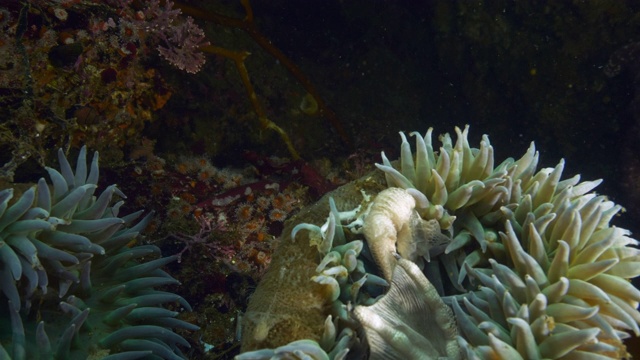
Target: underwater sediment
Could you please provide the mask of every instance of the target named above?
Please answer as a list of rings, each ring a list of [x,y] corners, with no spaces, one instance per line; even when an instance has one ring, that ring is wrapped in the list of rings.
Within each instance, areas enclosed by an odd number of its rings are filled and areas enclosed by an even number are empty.
[[[610,224],[622,207],[593,191],[601,181],[582,181],[578,175],[562,180],[564,160],[553,168],[538,169],[539,155],[532,143],[523,156],[496,163],[488,136],[483,136],[479,148],[470,147],[467,128],[456,128],[456,141],[448,134],[441,135],[439,152],[432,141],[432,128],[425,135],[410,133],[417,139],[414,152],[402,132],[401,158],[392,164],[384,155],[378,171],[326,195],[321,201],[287,222],[282,242],[264,279],[253,295],[243,322],[243,352],[237,359],[288,358],[355,358],[388,359],[413,358],[570,359],[581,358],[600,359],[629,357],[623,341],[627,338],[640,335],[639,291],[629,281],[640,274],[640,252],[629,231]]]

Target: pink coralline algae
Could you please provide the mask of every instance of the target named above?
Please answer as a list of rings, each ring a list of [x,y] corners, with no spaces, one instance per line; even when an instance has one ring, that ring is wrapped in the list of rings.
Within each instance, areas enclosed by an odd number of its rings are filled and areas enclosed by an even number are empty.
[[[178,25],[176,20],[181,12],[179,9],[173,9],[173,2],[166,0],[164,9],[160,7],[159,1],[149,1],[149,7],[144,11],[144,16],[147,21],[144,29],[154,37],[158,38],[160,43],[157,47],[159,53],[162,57],[181,70],[191,73],[197,73],[206,61],[204,54],[198,50],[202,46],[209,45],[205,38],[204,32],[198,25],[194,23],[192,17],[186,17],[185,21]]]
[[[179,26],[174,27],[174,33],[168,38],[169,46],[165,47],[160,45],[157,48],[158,52],[168,61],[176,67],[189,73],[197,73],[205,62],[205,55],[197,49],[208,42],[202,42],[205,38],[203,31],[197,25],[193,23],[193,19],[189,17],[184,23]]]

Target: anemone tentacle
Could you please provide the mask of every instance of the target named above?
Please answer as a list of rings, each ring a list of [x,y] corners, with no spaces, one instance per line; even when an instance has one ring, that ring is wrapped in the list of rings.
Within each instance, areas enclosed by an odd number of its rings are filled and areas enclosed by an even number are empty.
[[[150,221],[151,214],[141,217],[142,211],[119,218],[119,211],[122,201],[113,203],[113,197],[126,198],[116,185],[108,186],[100,195],[94,196],[99,177],[98,152],[87,168],[86,148],[82,147],[74,170],[61,149],[57,152],[61,170],[46,168],[52,183],[51,189],[44,179],[23,193],[17,201],[9,206],[14,189],[0,190],[0,288],[6,299],[0,299],[0,320],[10,319],[11,326],[3,326],[0,336],[0,357],[18,360],[37,357],[82,358],[100,355],[98,345],[107,351],[103,354],[123,358],[129,353],[152,354],[160,358],[171,359],[184,357],[178,346],[190,347],[185,339],[172,331],[178,328],[195,331],[198,327],[176,318],[178,313],[163,309],[163,305],[176,302],[189,311],[189,304],[179,295],[156,290],[155,287],[178,282],[160,269],[163,265],[176,260],[175,256],[141,261],[142,256],[160,256],[158,247],[148,245],[130,246]],[[60,322],[57,307],[70,319],[67,323]],[[45,321],[34,323],[31,315],[36,311]]]

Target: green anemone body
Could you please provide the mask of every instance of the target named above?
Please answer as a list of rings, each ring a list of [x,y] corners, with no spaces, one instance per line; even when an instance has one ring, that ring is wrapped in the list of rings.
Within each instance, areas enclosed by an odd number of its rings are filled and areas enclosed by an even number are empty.
[[[114,197],[126,198],[115,185],[108,186],[101,194],[96,194],[99,173],[97,152],[87,167],[86,150],[82,147],[74,171],[61,150],[59,152],[60,171],[47,167],[52,186],[42,179],[12,204],[13,189],[0,190],[0,290],[0,358],[19,360],[26,359],[145,358],[179,359],[184,357],[180,349],[190,347],[185,339],[172,331],[177,328],[195,330],[196,326],[175,318],[179,314],[163,307],[175,302],[185,309],[190,310],[189,304],[177,294],[156,290],[155,287],[179,283],[160,268],[177,258],[160,256],[160,249],[151,245],[133,246],[138,235],[148,224],[151,214],[139,219],[143,211],[124,216],[118,216],[123,201],[114,202]]]

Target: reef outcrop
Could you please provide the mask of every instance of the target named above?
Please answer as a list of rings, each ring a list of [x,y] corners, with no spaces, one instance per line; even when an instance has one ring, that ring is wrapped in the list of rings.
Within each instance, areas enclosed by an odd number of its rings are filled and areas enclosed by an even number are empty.
[[[242,352],[265,348],[275,348],[298,339],[311,339],[317,341],[321,339],[325,321],[331,309],[330,287],[310,280],[316,273],[316,268],[322,258],[315,246],[310,245],[311,232],[303,231],[299,232],[294,241],[291,237],[292,230],[298,223],[323,223],[326,219],[329,206],[329,199],[333,198],[339,208],[355,208],[363,201],[361,190],[373,195],[386,188],[384,177],[380,172],[376,172],[339,188],[323,196],[317,203],[303,210],[286,222],[280,241],[269,268],[252,297],[242,323]]]

